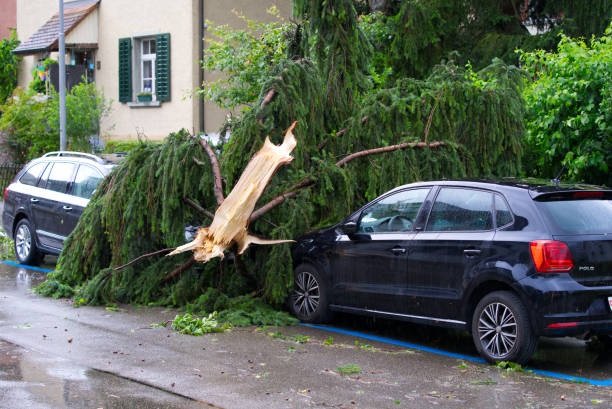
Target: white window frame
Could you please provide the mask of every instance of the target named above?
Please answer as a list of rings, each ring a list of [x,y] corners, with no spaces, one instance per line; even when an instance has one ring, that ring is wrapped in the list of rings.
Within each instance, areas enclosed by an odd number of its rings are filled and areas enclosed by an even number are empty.
[[[139,92],[146,92],[144,84],[146,80],[151,79],[151,90],[149,91],[153,96],[153,100],[156,100],[155,85],[155,69],[156,53],[150,53],[145,54],[144,49],[147,42],[149,45],[149,51],[151,42],[155,43],[155,37],[144,37],[138,39],[139,44],[140,64],[140,77]],[[144,66],[146,61],[151,61],[151,71],[152,77],[145,79],[144,74]]]

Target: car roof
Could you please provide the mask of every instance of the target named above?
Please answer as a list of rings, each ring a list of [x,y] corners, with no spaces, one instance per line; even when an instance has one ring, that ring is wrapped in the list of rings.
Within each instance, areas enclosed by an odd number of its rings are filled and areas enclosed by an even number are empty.
[[[33,164],[41,162],[68,162],[92,165],[99,169],[104,169],[104,174],[108,174],[112,169],[116,165],[102,158],[89,154],[83,154],[79,152],[57,151],[59,152],[50,152],[38,158],[34,159],[24,166],[24,170],[30,168]]]
[[[451,186],[459,186],[486,189],[498,188],[507,189],[516,189],[528,191],[532,198],[544,195],[555,193],[583,191],[607,191],[612,192],[611,188],[587,184],[554,182],[542,179],[530,178],[501,178],[497,179],[467,179],[445,180],[427,181],[417,182],[400,186],[391,191],[400,190],[409,187],[428,186],[432,185]]]

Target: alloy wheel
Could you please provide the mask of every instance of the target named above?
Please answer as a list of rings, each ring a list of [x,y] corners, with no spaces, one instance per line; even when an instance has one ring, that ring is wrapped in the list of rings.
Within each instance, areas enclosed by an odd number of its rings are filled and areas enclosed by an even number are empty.
[[[298,273],[295,280],[296,286],[294,297],[294,303],[295,311],[304,316],[305,317],[310,317],[316,312],[319,306],[320,294],[319,284],[315,276],[311,273],[302,271]]]
[[[32,245],[32,238],[30,230],[24,223],[18,229],[15,238],[15,242],[17,254],[19,260],[26,260],[30,254]]]
[[[512,310],[502,303],[494,302],[487,305],[482,311],[479,318],[478,327],[479,338],[483,348],[489,355],[495,359],[501,359],[507,356],[512,350],[517,340],[517,330],[518,326]]]

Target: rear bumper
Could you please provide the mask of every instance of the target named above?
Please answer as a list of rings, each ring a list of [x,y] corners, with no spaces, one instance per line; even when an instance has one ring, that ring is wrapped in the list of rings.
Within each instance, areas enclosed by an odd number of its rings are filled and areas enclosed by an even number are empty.
[[[578,283],[567,274],[558,274],[554,276],[533,275],[524,279],[520,283],[526,291],[531,305],[531,312],[535,330],[538,335],[549,336],[569,336],[582,334],[588,332],[612,334],[612,309],[607,298],[612,296],[612,286],[600,287],[587,287]]]
[[[570,324],[573,326],[550,327],[546,327],[541,330],[540,335],[545,336],[552,337],[573,336],[588,333],[612,335],[612,319],[606,320],[575,321],[568,321],[564,320],[556,323],[553,322],[549,325],[559,325],[557,324],[566,325]]]

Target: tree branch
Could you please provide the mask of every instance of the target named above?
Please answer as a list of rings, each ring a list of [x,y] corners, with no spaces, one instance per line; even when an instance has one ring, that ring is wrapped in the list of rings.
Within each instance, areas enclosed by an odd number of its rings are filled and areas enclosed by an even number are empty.
[[[163,283],[167,281],[173,277],[181,273],[192,266],[194,263],[195,265],[195,259],[193,255],[192,255],[189,260],[174,270],[164,277],[161,281]]]
[[[207,217],[209,217],[211,220],[214,219],[214,214],[200,206],[191,199],[187,198],[183,198],[183,200],[195,210]]]
[[[268,92],[266,96],[263,100],[260,105],[260,109],[261,108],[265,107],[268,103],[270,103],[274,96],[275,96],[275,92],[276,93],[274,88],[271,88],[269,92]]]
[[[439,103],[439,99],[440,99],[443,94],[442,90],[440,97],[436,99],[435,103],[430,112],[426,126],[424,132],[424,142],[426,143],[428,139],[429,134],[433,119],[434,114],[437,108]]]
[[[262,101],[260,105],[260,109],[261,109],[271,102],[276,93],[274,88],[271,88]],[[258,121],[259,124],[263,124],[263,118],[260,118]]]
[[[117,267],[112,270],[116,271],[119,271],[133,264],[134,264],[142,259],[161,254],[173,251],[176,248],[167,248],[165,249],[159,250],[154,252],[142,255],[121,266]]]
[[[297,192],[289,192],[284,194],[277,197],[266,204],[252,213],[249,220],[249,223],[255,221],[270,210],[283,202],[287,199],[291,198],[297,195]]]
[[[434,148],[447,145],[443,142],[434,142],[430,143],[420,142],[410,142],[378,148],[366,150],[354,153],[347,156],[341,160],[334,164],[339,167],[356,158],[369,155],[381,153],[412,147],[425,147]]]
[[[307,178],[290,188],[289,191],[273,199],[263,206],[258,209],[252,213],[248,223],[255,221],[273,208],[284,202],[285,200],[297,196],[297,190],[307,187],[315,183],[312,178]]]
[[[199,140],[200,144],[204,149],[209,157],[211,164],[214,177],[214,193],[219,206],[224,200],[223,192],[222,183],[219,166],[216,156],[212,149],[204,138],[200,137]]]

